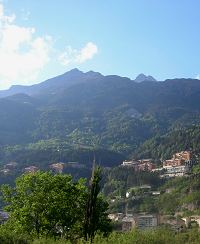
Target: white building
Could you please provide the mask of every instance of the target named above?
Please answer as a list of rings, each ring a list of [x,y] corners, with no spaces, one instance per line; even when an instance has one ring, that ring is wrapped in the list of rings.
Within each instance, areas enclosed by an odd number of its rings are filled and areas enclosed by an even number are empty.
[[[136,218],[136,224],[139,229],[143,229],[154,228],[157,226],[158,226],[158,219],[156,215],[138,215]]]
[[[183,176],[189,172],[190,171],[190,167],[187,165],[181,165],[179,166],[163,166],[163,167],[166,171],[165,176],[168,177]]]
[[[122,166],[129,166],[133,167],[137,166],[140,162],[139,161],[131,160],[130,161],[126,160],[124,162],[123,160]]]

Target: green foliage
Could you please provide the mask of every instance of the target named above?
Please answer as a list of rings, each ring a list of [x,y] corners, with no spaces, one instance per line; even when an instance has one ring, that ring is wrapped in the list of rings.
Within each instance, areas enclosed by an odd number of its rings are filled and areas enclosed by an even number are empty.
[[[158,160],[167,158],[176,151],[190,149],[199,152],[199,139],[200,107],[198,103],[198,93],[200,87],[196,80],[177,80],[153,83],[142,82],[138,84],[128,79],[116,76],[99,76],[94,78],[82,73],[77,80],[71,79],[71,75],[64,76],[58,84],[53,82],[58,78],[27,89],[39,91],[36,97],[20,94],[0,99],[0,112],[1,116],[0,127],[0,162],[17,161],[22,165],[35,163],[41,165],[41,169],[46,169],[48,163],[54,161],[78,161],[91,162],[93,149],[99,156],[97,162],[104,166],[117,166],[123,159],[133,157],[142,158],[151,157]],[[58,151],[58,146],[62,149]]]
[[[39,236],[42,235],[50,236],[59,235],[70,237],[81,232],[82,220],[84,217],[84,210],[86,195],[86,188],[81,180],[75,183],[73,182],[71,177],[67,175],[53,175],[47,172],[45,173],[39,172],[35,174],[27,174],[23,175],[16,180],[16,187],[12,188],[7,185],[2,186],[2,190],[4,201],[8,204],[5,208],[11,215],[10,219],[6,224],[11,226],[17,231]]]
[[[99,231],[107,235],[111,232],[111,227],[110,220],[106,217],[106,212],[108,208],[108,203],[104,202],[102,198],[99,198],[100,189],[101,173],[100,167],[97,167],[93,166],[93,170],[91,180],[89,184],[89,192],[88,196],[86,212],[84,228],[84,235],[86,240],[93,240],[96,233]]]
[[[162,191],[165,192],[159,196],[158,201],[158,207],[160,212],[164,214],[175,214],[175,212],[181,212],[185,215],[199,214],[198,210],[200,206],[200,193],[199,195],[200,180],[199,176],[192,175],[189,177],[185,177],[177,178],[169,180],[162,186]]]
[[[199,244],[200,240],[200,236],[199,232],[197,228],[187,230],[183,232],[176,233],[168,229],[164,228],[157,228],[159,229],[143,231],[135,230],[125,233],[121,233],[113,232],[110,236],[106,238],[98,234],[94,239],[93,244],[114,244],[118,243],[123,244],[184,244]],[[6,244],[64,244],[69,244],[73,242],[62,239],[43,238],[31,240],[30,238],[24,235],[20,237],[13,233],[12,234],[4,231],[0,227],[0,239],[1,243]],[[92,243],[89,241],[87,242],[82,239],[76,241],[77,244],[86,244]]]
[[[0,147],[0,158],[2,162],[14,161],[18,162],[20,168],[26,167],[31,164],[38,166],[42,169],[48,169],[50,163],[58,161],[67,162],[76,161],[84,164],[85,165],[91,167],[92,163],[94,153],[95,153],[97,162],[100,162],[102,166],[109,166],[118,165],[122,161],[125,156],[119,153],[111,151],[107,149],[90,147],[86,146],[74,145],[69,144],[67,141],[63,141],[58,139],[52,139],[48,140],[43,140],[36,143],[32,143],[24,145],[4,146]]]
[[[116,192],[120,193],[117,195],[121,196],[125,196],[125,192],[130,188],[136,186],[147,185],[145,184],[150,185],[153,187],[157,187],[161,185],[162,181],[157,173],[153,173],[149,172],[141,171],[138,172],[131,168],[120,166],[119,167],[115,167],[111,169],[107,170],[105,170],[104,175],[104,181],[105,183],[103,188],[103,192],[107,195],[111,194],[116,191]]]
[[[160,179],[158,174],[149,172],[138,172],[131,168],[119,166],[108,170],[104,170],[103,186],[102,190],[105,195],[109,201],[109,208],[110,212],[125,212],[126,204],[128,204],[128,209],[134,212],[154,212],[152,213],[158,212],[157,199],[151,195],[151,190],[158,189],[164,181]],[[131,193],[129,198],[127,199],[126,195],[127,191]],[[145,189],[144,185],[148,185],[152,189]]]
[[[176,152],[184,150],[190,150],[194,152],[197,156],[200,152],[200,140],[199,142],[200,134],[200,125],[195,125],[197,126],[192,126],[188,128],[183,128],[171,131],[165,135],[161,136],[156,136],[148,140],[143,144],[133,153],[133,157],[140,158],[147,158],[162,159],[162,160],[171,158],[172,155]]]
[[[75,183],[70,175],[60,174],[53,175],[51,172],[40,172],[29,174],[25,174],[17,178],[15,188],[5,184],[1,187],[3,200],[5,201],[5,205],[4,209],[9,213],[10,217],[8,221],[3,225],[2,229],[18,235],[27,235],[31,238],[38,237],[46,237],[62,238],[73,241],[82,237],[90,232],[89,239],[93,239],[97,232],[107,235],[111,230],[110,221],[107,216],[107,212],[108,205],[103,198],[99,196],[100,187],[99,183],[100,179],[99,173],[95,171],[92,180],[92,187],[89,192],[85,185],[85,181],[81,179]],[[86,216],[86,209],[89,210]]]

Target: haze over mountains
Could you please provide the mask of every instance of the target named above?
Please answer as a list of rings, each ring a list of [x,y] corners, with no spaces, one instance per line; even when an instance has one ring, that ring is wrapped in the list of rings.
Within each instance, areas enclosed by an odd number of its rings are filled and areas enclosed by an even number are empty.
[[[200,122],[200,84],[199,80],[191,79],[180,79],[166,80],[162,82],[158,82],[152,77],[141,75],[134,80],[124,77],[112,75],[104,76],[97,72],[92,71],[84,73],[75,69],[64,74],[32,86],[14,86],[5,91],[0,91],[0,112],[1,116],[0,125],[0,145],[13,145],[17,144],[24,145],[28,143],[36,143],[41,140],[54,140],[58,139],[64,141],[70,145],[78,145],[90,147],[94,146],[110,150],[128,156],[145,141],[155,136],[163,135],[174,129],[191,126]]]
[[[38,84],[33,85],[29,86],[17,85],[11,86],[8,90],[4,90],[0,91],[0,97],[3,97],[13,95],[19,93],[24,93],[30,95],[35,95],[41,93],[45,91],[45,93],[54,93],[57,89],[61,90],[80,83],[87,82],[91,80],[104,79],[110,76],[104,76],[101,74],[97,72],[91,71],[84,73],[76,68],[63,74],[53,78],[49,79]],[[151,76],[147,76],[143,74],[139,74],[134,81],[136,82],[151,81],[157,81]]]

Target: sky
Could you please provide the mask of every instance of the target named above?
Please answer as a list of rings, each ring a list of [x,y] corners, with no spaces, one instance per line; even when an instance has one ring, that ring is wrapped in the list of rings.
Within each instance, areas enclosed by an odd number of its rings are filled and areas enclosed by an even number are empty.
[[[0,0],[0,89],[6,89],[15,84],[29,85],[40,82],[68,71],[76,67],[85,72],[91,70],[100,72],[105,75],[114,74],[134,79],[140,73],[153,76],[158,80],[177,77],[194,78],[200,79],[200,0],[96,0]]]

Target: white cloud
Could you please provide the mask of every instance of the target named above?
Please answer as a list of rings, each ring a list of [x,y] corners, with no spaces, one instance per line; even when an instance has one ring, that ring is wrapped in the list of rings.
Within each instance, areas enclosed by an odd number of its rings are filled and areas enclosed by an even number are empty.
[[[5,89],[9,87],[14,84],[33,84],[37,80],[40,73],[45,67],[49,62],[53,61],[51,58],[51,54],[54,52],[55,59],[54,60],[59,61],[59,65],[80,64],[88,60],[93,58],[98,51],[97,45],[89,41],[82,49],[74,49],[70,46],[67,46],[64,52],[62,52],[53,48],[53,38],[47,35],[45,36],[38,36],[35,27],[29,27],[21,26],[16,23],[16,18],[15,14],[7,16],[5,13],[3,4],[0,0],[0,89]],[[27,12],[23,9],[21,10],[22,18],[24,13],[24,21],[28,19],[31,12]]]
[[[196,75],[195,79],[196,79],[200,80],[200,75],[198,75],[200,74]]]
[[[61,64],[65,66],[72,64],[79,64],[83,63],[88,60],[93,58],[93,57],[96,53],[97,55],[98,49],[97,45],[91,42],[89,42],[81,49],[80,50],[74,49],[70,46],[67,46],[65,50],[62,54],[60,54],[58,58]]]
[[[52,45],[52,38],[49,36],[35,36],[36,32],[35,28],[29,27],[24,27],[20,26],[15,23],[15,15],[7,16],[4,13],[4,8],[2,3],[0,3],[0,89],[8,87],[17,81],[19,81],[27,84],[32,81],[36,79],[39,73],[44,66],[49,62],[50,58],[50,53]]]

